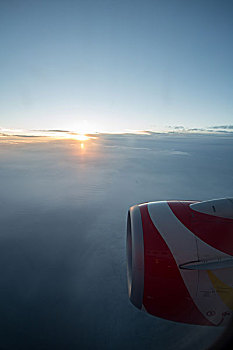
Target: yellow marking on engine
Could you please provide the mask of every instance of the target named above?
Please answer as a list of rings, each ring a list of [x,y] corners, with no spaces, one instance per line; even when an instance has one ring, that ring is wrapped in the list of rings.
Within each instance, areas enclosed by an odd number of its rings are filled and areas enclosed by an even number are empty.
[[[212,271],[208,270],[207,272],[210,279],[216,291],[224,303],[229,309],[233,310],[233,288],[229,286],[220,280]]]

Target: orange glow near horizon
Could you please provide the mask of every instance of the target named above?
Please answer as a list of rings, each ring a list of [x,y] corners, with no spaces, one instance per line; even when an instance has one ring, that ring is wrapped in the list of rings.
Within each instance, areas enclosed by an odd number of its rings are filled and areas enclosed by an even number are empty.
[[[59,131],[29,131],[23,130],[16,132],[16,130],[11,130],[6,133],[0,133],[0,143],[10,144],[27,143],[31,143],[46,142],[58,140],[67,140],[78,141],[82,143],[83,145],[81,148],[84,148],[84,142],[86,142],[92,139],[96,139],[98,136],[90,136],[82,133]],[[1,128],[0,131],[4,131]]]
[[[84,134],[68,133],[64,136],[66,137],[64,138],[71,139],[79,141],[86,141],[90,139],[90,137],[88,137],[88,136]]]

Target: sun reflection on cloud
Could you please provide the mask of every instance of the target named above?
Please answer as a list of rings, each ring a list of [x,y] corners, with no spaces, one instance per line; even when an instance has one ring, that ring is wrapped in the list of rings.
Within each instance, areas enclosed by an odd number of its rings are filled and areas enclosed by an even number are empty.
[[[90,137],[84,134],[71,133],[67,133],[65,136],[65,138],[70,139],[81,141],[86,141],[90,139]]]

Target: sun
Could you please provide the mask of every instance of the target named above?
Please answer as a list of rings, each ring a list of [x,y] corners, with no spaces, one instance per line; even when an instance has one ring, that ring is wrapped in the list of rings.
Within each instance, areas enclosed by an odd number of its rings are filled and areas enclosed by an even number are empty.
[[[95,134],[97,131],[97,127],[93,121],[91,120],[84,119],[82,120],[76,121],[75,123],[67,125],[65,129],[66,130],[70,130],[68,131],[76,133],[80,135],[84,135]]]
[[[96,135],[97,133],[98,132],[94,131],[94,125],[88,121],[87,120],[83,120],[79,122],[79,123],[72,127],[71,125],[64,130],[68,130],[70,131],[65,131],[62,136],[63,139],[68,139],[81,142],[82,143],[83,143],[91,139],[96,139],[95,133]],[[83,148],[85,147],[80,147]]]

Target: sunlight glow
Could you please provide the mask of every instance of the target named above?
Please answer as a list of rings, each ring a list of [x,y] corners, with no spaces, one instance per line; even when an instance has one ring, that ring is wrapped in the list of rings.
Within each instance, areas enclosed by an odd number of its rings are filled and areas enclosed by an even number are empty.
[[[1,143],[29,143],[49,141],[58,140],[70,140],[82,142],[83,146],[80,147],[84,149],[84,141],[86,141],[97,138],[97,136],[90,135],[86,135],[85,133],[62,130],[35,130],[13,129],[6,129],[0,127],[0,139]]]
[[[84,143],[81,143],[80,146],[81,149],[84,149]]]
[[[68,133],[65,136],[65,138],[72,139],[80,141],[85,141],[89,140],[89,137],[84,134]]]

